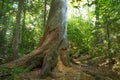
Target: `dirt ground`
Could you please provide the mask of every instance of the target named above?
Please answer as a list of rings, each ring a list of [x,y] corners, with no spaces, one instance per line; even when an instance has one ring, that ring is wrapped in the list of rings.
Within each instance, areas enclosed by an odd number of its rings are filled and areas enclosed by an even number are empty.
[[[88,64],[83,64],[79,63],[78,65],[73,65],[73,66],[68,68],[68,67],[63,66],[61,62],[59,62],[57,66],[53,71],[51,75],[52,76],[50,76],[45,79],[39,79],[39,75],[40,71],[41,70],[37,69],[31,72],[27,73],[21,74],[19,78],[15,79],[16,80],[120,80],[120,75],[118,75],[116,71],[112,70],[111,69],[109,65],[106,67],[107,66],[102,66],[90,65],[87,63]]]

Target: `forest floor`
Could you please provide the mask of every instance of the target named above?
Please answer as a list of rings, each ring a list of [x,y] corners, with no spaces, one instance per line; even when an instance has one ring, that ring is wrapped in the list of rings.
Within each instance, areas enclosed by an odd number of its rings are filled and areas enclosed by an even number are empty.
[[[20,74],[22,75],[19,77],[20,78],[15,80],[120,80],[120,73],[118,73],[118,71],[113,69],[113,64],[114,66],[113,62],[110,62],[110,61],[106,59],[102,59],[98,61],[94,62],[93,63],[92,59],[89,58],[88,55],[82,55],[82,56],[76,59],[74,59],[74,62],[78,63],[76,64],[78,65],[73,65],[73,66],[68,68],[68,67],[63,66],[61,62],[59,60],[59,64],[58,62],[59,66],[58,64],[56,69],[55,67],[55,70],[51,73],[54,73],[50,76],[52,77],[48,77],[45,79],[39,79],[39,75],[40,71],[41,70],[37,69],[29,73]]]

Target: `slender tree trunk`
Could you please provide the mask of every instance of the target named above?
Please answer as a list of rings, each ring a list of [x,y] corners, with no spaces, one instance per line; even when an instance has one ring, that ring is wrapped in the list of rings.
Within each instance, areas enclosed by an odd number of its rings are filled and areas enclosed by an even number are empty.
[[[110,33],[110,28],[109,30],[110,27],[108,27],[108,23],[109,25],[110,26],[108,19],[107,19],[105,23],[106,25],[106,33],[107,45],[107,55],[105,56],[108,56],[111,61],[112,59],[112,55],[110,50],[111,48]],[[106,16],[106,18],[107,18],[107,17]]]
[[[2,8],[3,10],[4,6],[5,0],[2,0],[1,10]]]
[[[95,10],[95,15],[96,19],[95,26],[95,33],[94,34],[95,38],[94,42],[94,46],[97,47],[99,40],[99,30],[98,32],[99,28],[98,30],[99,26],[99,7],[98,0],[95,0],[95,7],[96,5]]]
[[[13,46],[12,44],[13,50],[13,55],[15,59],[18,57],[18,53],[19,41],[20,35],[19,37],[20,33],[19,35],[20,31],[20,27],[21,13],[23,4],[23,0],[19,0],[18,7],[18,9],[16,17],[16,26],[14,30],[13,37]]]
[[[90,22],[88,22],[90,25],[91,19],[90,20],[90,15],[89,12],[90,14],[89,6],[89,2],[90,4],[89,0],[87,0],[88,6],[87,7],[88,19]]]
[[[1,9],[1,12],[0,12],[0,26],[2,26],[0,30],[0,53],[5,53],[5,50],[6,50],[5,43],[6,43],[6,39],[5,40],[6,32],[7,32],[7,24],[6,24],[6,18],[8,18],[5,15],[4,9],[7,7],[5,6],[5,0],[2,0],[1,6],[0,7],[1,7],[0,9]],[[2,24],[2,25],[1,25]]]
[[[20,44],[23,49],[25,47],[24,44],[25,43],[24,40],[25,37],[24,37],[26,29],[25,26],[26,28],[26,21],[25,23],[26,17],[26,7],[25,9],[26,6],[24,4],[23,15],[22,23],[21,30],[21,42],[20,40],[21,43]]]
[[[107,23],[106,28],[106,32],[108,44],[107,43],[108,49],[109,51],[111,47],[110,43],[111,45],[110,40],[110,31]]]
[[[0,10],[1,8],[0,17],[1,19],[4,14],[3,13],[4,9],[4,5],[5,1],[3,0],[2,1],[0,8],[1,6]]]
[[[44,29],[46,25],[46,8],[47,2],[48,1],[44,0]]]
[[[96,18],[95,27],[99,27],[99,7],[98,0],[96,0],[95,3],[96,7],[95,8],[95,12]]]
[[[66,34],[67,36],[66,29],[67,12],[67,0],[52,0],[51,5],[51,7],[47,22],[43,36],[39,43],[37,48],[30,53],[16,60],[6,64],[0,65],[3,66],[4,66],[12,68],[17,67],[21,67],[25,68],[30,69],[30,70],[35,68],[37,66],[41,67],[40,78],[44,78],[50,74],[53,69],[54,69],[57,64],[58,60],[58,56],[59,58],[65,66],[71,66],[69,56],[67,52],[67,41]]]

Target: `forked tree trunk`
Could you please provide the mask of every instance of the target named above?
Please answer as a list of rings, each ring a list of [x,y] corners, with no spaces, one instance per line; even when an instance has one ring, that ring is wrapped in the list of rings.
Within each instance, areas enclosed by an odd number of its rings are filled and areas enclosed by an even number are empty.
[[[39,44],[38,47],[29,54],[24,56],[19,59],[9,63],[2,65],[3,66],[12,67],[10,68],[17,67],[21,67],[29,69],[32,69],[36,67],[37,66],[41,66],[42,69],[41,70],[40,77],[43,78],[44,78],[49,75],[56,65],[58,61],[58,57],[60,56],[60,58],[64,65],[69,66],[70,66],[69,57],[67,54],[67,50],[66,27],[67,10],[67,0],[52,0],[51,5],[50,13],[49,14],[47,24],[45,28],[45,29],[42,39],[41,39]]]

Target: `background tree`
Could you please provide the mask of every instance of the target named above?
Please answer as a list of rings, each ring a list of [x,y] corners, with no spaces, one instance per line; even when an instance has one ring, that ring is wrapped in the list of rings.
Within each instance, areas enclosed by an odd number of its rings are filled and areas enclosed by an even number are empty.
[[[23,7],[24,1],[23,0],[19,0],[18,3],[18,9],[16,17],[16,26],[14,30],[13,37],[13,47],[12,45],[13,49],[13,55],[15,59],[16,57],[17,59],[19,50],[20,36],[20,30],[21,22],[20,24],[21,20],[20,22],[21,18],[21,15]]]

